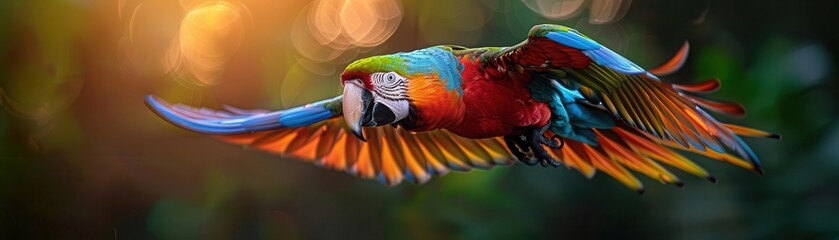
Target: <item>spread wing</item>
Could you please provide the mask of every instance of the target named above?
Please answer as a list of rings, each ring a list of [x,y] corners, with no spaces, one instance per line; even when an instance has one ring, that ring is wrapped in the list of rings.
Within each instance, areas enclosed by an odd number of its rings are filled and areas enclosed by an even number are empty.
[[[197,132],[214,135],[223,140],[282,155],[291,156],[331,169],[347,172],[361,178],[377,180],[388,185],[395,185],[405,180],[415,183],[424,183],[434,176],[445,174],[451,170],[468,171],[474,168],[487,169],[497,165],[508,165],[514,163],[501,138],[466,139],[442,130],[419,133],[413,133],[389,126],[362,129],[369,142],[361,142],[347,128],[341,116],[341,97],[335,98],[281,111],[245,110],[227,107],[225,111],[217,111],[204,108],[195,108],[178,104],[173,105],[149,95],[146,99],[147,105],[162,118],[180,127]]]
[[[368,128],[362,129],[369,142],[361,142],[347,129],[341,116],[340,97],[281,111],[245,110],[228,107],[223,111],[191,107],[179,104],[171,104],[149,95],[145,103],[162,118],[180,127],[196,132],[214,135],[222,140],[282,155],[290,156],[328,168],[347,172],[362,178],[374,178],[387,185],[395,185],[405,180],[415,183],[424,183],[434,176],[445,174],[451,170],[466,171],[475,168],[484,169],[499,165],[509,165],[513,163],[512,157],[500,138],[466,139],[442,130],[417,133],[408,132],[401,128],[388,127]],[[608,174],[627,186],[637,191],[643,191],[642,183],[630,173],[627,168],[644,174],[659,181],[681,185],[679,178],[660,165],[664,164],[710,180],[715,179],[703,169],[685,157],[632,129],[619,126],[613,129],[597,129],[599,147],[571,140],[566,140],[566,146],[559,150],[548,149],[551,154],[570,168],[576,169],[590,179],[598,170]],[[749,166],[748,162],[730,155],[711,151],[695,152],[742,166]],[[759,136],[767,133],[741,127],[737,130],[745,135]]]
[[[649,72],[618,54],[573,29],[557,25],[537,25],[530,32],[527,40],[517,45],[489,54],[482,59],[488,70],[499,71],[516,68],[529,72],[548,76],[547,80],[567,79],[575,85],[588,101],[607,111],[630,126],[652,139],[688,150],[718,154],[725,154],[727,147],[749,163],[740,166],[762,173],[759,161],[752,151],[735,132],[739,130],[719,122],[709,115],[702,108],[734,115],[744,115],[745,111],[740,105],[711,101],[688,93],[701,93],[715,90],[719,82],[713,81],[692,85],[676,85],[659,80],[653,73],[668,74],[681,66],[687,54],[687,44],[683,47],[677,57],[661,67]]]

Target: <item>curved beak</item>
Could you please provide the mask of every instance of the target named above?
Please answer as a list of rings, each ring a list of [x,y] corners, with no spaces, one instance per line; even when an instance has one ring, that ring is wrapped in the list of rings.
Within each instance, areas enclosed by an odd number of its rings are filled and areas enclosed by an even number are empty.
[[[351,81],[347,81],[344,86],[342,105],[344,118],[347,125],[357,138],[363,141],[366,141],[361,131],[362,122],[362,118],[367,110],[368,106],[372,104],[372,94],[362,86],[362,83],[358,80],[353,80]]]
[[[342,105],[344,117],[347,125],[356,137],[362,141],[366,141],[361,130],[364,126],[372,127],[394,123],[396,119],[396,114],[388,107],[384,104],[377,102],[372,93],[364,88],[360,80],[345,81],[344,87]]]

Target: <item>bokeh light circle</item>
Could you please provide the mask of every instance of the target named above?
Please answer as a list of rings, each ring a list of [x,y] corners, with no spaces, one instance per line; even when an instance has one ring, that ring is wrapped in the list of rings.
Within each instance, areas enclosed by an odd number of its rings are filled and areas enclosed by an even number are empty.
[[[392,36],[401,22],[403,15],[402,2],[397,0],[374,0],[370,1],[354,0],[321,0],[310,3],[297,19],[292,30],[292,43],[300,55],[314,62],[338,64],[332,60],[341,59],[349,59],[345,55],[353,56],[357,55],[361,48],[372,48],[380,45]]]
[[[178,33],[176,42],[172,44],[172,48],[167,56],[167,69],[176,69],[181,66],[192,75],[193,84],[201,86],[211,86],[219,83],[220,76],[229,60],[240,48],[244,40],[246,32],[246,23],[245,19],[249,17],[249,13],[243,6],[225,1],[220,1],[199,5],[189,10],[183,19]]]
[[[586,0],[521,0],[528,8],[544,17],[551,19],[565,19],[573,17],[580,12],[581,9]]]

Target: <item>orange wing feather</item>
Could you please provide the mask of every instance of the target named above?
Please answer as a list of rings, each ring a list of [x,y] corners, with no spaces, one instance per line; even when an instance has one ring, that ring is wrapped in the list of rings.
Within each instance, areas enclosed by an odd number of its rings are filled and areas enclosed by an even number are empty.
[[[222,135],[217,137],[223,140],[252,147],[257,149],[310,161],[327,168],[348,172],[358,177],[368,179],[374,178],[388,185],[395,185],[405,180],[415,183],[424,183],[434,176],[446,174],[449,170],[468,171],[474,168],[485,169],[498,165],[509,165],[513,163],[512,157],[503,145],[500,138],[476,139],[462,138],[442,130],[417,133],[412,133],[400,128],[389,127],[369,128],[364,129],[368,142],[364,144],[347,131],[342,119],[335,118],[310,126],[291,129],[264,131],[234,135]]]

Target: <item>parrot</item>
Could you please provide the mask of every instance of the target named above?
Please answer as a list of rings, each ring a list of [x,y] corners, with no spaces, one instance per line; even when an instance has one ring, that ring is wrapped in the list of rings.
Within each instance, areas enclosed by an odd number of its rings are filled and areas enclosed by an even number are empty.
[[[778,134],[716,120],[708,111],[735,116],[745,116],[745,108],[739,104],[707,99],[701,95],[720,89],[720,80],[713,79],[697,83],[675,84],[659,79],[679,70],[687,59],[689,45],[686,41],[671,60],[648,71],[575,29],[560,25],[543,24],[532,27],[524,41],[509,47],[488,47],[470,48],[454,45],[440,45],[412,51],[363,58],[348,64],[339,77],[344,92],[339,96],[283,110],[249,110],[226,106],[219,110],[169,103],[153,95],[145,96],[145,104],[161,118],[183,129],[216,137],[224,141],[311,162],[321,167],[346,172],[362,179],[374,179],[391,187],[404,181],[419,184],[452,171],[465,171],[520,164],[573,169],[590,179],[598,172],[603,172],[632,190],[643,193],[644,185],[635,175],[640,174],[662,183],[681,187],[685,184],[670,168],[679,170],[715,182],[716,178],[682,153],[689,152],[738,166],[762,174],[761,161],[741,137],[781,138]]]

